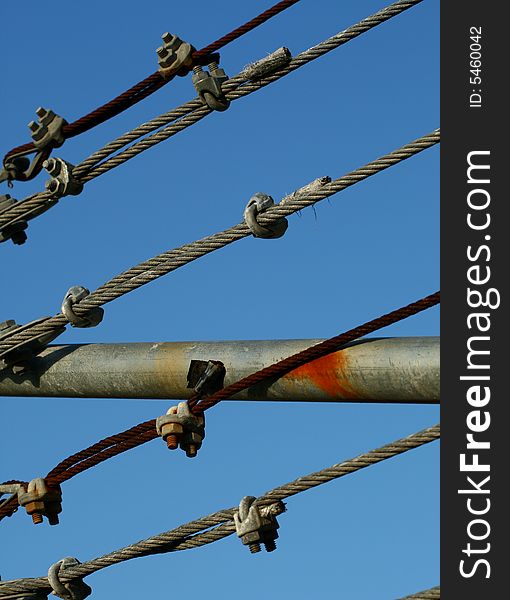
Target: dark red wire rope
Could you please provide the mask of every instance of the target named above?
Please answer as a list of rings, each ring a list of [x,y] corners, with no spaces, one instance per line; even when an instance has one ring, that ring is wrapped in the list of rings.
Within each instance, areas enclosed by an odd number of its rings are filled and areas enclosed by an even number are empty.
[[[158,70],[118,96],[75,121],[63,127],[63,134],[66,139],[79,135],[110,119],[144,99],[171,81],[174,77],[164,78]],[[207,57],[260,25],[300,1],[298,0],[282,0],[256,17],[225,35],[209,45],[193,53],[192,57],[194,64],[199,64]],[[36,149],[32,141],[11,149],[5,156],[4,161],[11,155],[28,152]]]
[[[199,414],[241,391],[268,379],[279,377],[290,372],[294,369],[326,355],[339,350],[347,344],[375,331],[409,317],[438,304],[440,300],[440,291],[393,311],[302,351],[254,373],[204,399],[194,395],[188,402],[194,414]],[[45,479],[49,485],[59,484],[84,471],[97,465],[106,460],[158,437],[156,430],[156,420],[152,419],[139,424],[124,431],[108,437],[65,459],[49,472]],[[0,506],[0,518],[12,515],[17,509],[18,504],[16,496]],[[6,483],[27,483],[15,480]]]

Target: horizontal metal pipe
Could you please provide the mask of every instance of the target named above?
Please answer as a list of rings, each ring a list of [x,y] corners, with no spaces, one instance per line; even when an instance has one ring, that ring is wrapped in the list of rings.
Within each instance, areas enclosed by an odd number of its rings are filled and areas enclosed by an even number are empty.
[[[0,395],[11,396],[171,399],[187,399],[192,391],[187,386],[187,375],[191,360],[220,360],[226,367],[225,386],[256,371],[321,341],[317,339],[301,340],[190,342],[176,342],[50,346],[32,361],[24,374],[17,375],[6,369],[0,373]],[[307,364],[278,379],[255,386],[235,396],[237,400],[321,401],[434,403],[439,401],[439,337],[408,337],[404,338],[370,338],[355,342],[344,349]]]

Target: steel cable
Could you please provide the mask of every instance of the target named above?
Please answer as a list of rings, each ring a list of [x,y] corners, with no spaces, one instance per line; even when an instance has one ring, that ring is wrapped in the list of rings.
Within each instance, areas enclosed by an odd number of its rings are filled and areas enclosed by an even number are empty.
[[[128,108],[133,106],[159,89],[174,78],[164,78],[158,70],[107,103],[101,106],[75,121],[63,127],[63,134],[66,139],[79,135],[119,114]],[[196,51],[192,54],[193,64],[199,64],[203,59],[277,15],[300,0],[282,0],[259,15],[200,50]],[[34,144],[30,142],[12,149],[5,155],[4,160],[14,154],[36,149]]]
[[[198,99],[194,99],[173,110],[150,121],[121,136],[93,154],[74,168],[73,173],[79,182],[85,183],[102,174],[120,165],[149,148],[165,140],[199,121],[213,111]],[[272,83],[311,61],[344,44],[382,23],[419,3],[424,0],[399,0],[354,25],[294,57],[287,66],[276,71],[272,74],[254,81],[247,81],[243,72],[226,82],[222,87],[226,93],[226,99],[236,100]],[[11,224],[18,220],[30,218],[30,214],[38,211],[42,208],[53,206],[56,202],[48,192],[39,192],[28,197],[2,213],[0,217],[0,226]],[[95,166],[100,161],[127,144],[150,132],[165,125],[167,126],[107,160]]]
[[[415,594],[398,599],[401,600],[440,600],[440,587],[438,586],[430,589],[415,593]]]
[[[189,403],[193,413],[199,414],[212,407],[222,400],[258,383],[289,372],[298,367],[339,349],[360,337],[425,310],[439,303],[441,295],[437,292],[418,301],[384,315],[323,342],[275,363],[225,388],[205,399],[193,397]],[[127,430],[104,439],[62,461],[48,473],[45,479],[49,485],[59,484],[84,471],[128,450],[132,449],[158,437],[155,418],[140,424]],[[0,519],[14,513],[19,505],[16,496],[0,507]]]
[[[157,553],[174,551],[197,547],[216,541],[234,533],[236,527],[231,523],[236,507],[217,512],[174,529],[123,548],[87,562],[67,568],[60,577],[63,582],[84,577],[106,567],[139,557]],[[259,506],[266,506],[342,477],[424,445],[440,438],[440,426],[436,425],[368,452],[325,469],[307,475],[266,492],[256,501]],[[0,582],[0,599],[12,594],[23,592],[34,592],[51,589],[46,577],[39,577]],[[210,530],[203,533],[197,533],[206,529]],[[420,596],[427,598],[436,596]]]
[[[74,312],[82,317],[92,308],[103,305],[152,281],[212,252],[251,235],[251,231],[245,223],[241,223],[228,229],[163,253],[127,270],[105,283],[80,302],[74,305]],[[439,130],[434,131],[372,162],[333,181],[326,177],[314,181],[286,197],[278,204],[257,217],[262,225],[270,224],[303,209],[412,156],[440,142]],[[0,341],[0,355],[20,343],[32,339],[36,336],[58,330],[68,322],[63,314],[59,314],[19,333],[14,332]]]

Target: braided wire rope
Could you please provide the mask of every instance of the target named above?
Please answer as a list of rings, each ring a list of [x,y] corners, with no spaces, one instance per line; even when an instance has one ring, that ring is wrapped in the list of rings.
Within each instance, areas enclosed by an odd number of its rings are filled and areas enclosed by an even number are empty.
[[[124,163],[137,155],[167,139],[199,121],[213,111],[197,98],[186,103],[179,107],[140,126],[109,143],[76,166],[73,170],[73,175],[80,183],[85,183]],[[228,100],[235,100],[252,93],[276,81],[297,69],[348,42],[378,25],[423,1],[424,0],[399,0],[370,16],[294,57],[287,66],[279,69],[270,75],[253,81],[247,81],[243,72],[224,83],[222,87]],[[0,215],[0,226],[11,224],[21,219],[28,219],[38,214],[41,210],[52,207],[58,201],[48,192],[40,192],[30,196],[14,205]],[[98,162],[123,146],[160,127],[163,128],[95,167]]]
[[[110,119],[136,104],[156,91],[173,79],[163,77],[160,72],[156,71],[110,101],[92,111],[86,115],[63,127],[63,134],[66,139],[77,136]],[[207,46],[197,51],[192,54],[193,64],[198,64],[204,58],[254,29],[298,2],[300,0],[282,0],[276,4],[249,21],[223,36]],[[4,160],[14,154],[36,149],[32,141],[12,149],[5,155]]]
[[[210,253],[251,235],[249,227],[243,222],[228,229],[163,253],[125,271],[105,283],[73,307],[74,312],[83,317],[91,308],[103,305]],[[339,178],[331,181],[328,177],[318,179],[282,199],[280,203],[258,216],[258,221],[263,225],[267,225],[310,206],[343,190],[385,169],[411,157],[440,142],[440,131],[436,130],[402,147]],[[30,340],[39,335],[56,331],[68,323],[66,317],[61,313],[18,333],[14,330],[11,334],[0,341],[0,355],[22,342]]]
[[[399,599],[400,600],[440,600],[440,587],[439,586],[424,590],[416,593]]]
[[[220,401],[260,382],[283,375],[304,364],[338,350],[358,338],[430,308],[440,302],[440,293],[437,292],[415,302],[374,319],[364,324],[302,351],[258,371],[204,399],[195,396],[188,402],[194,414],[199,414],[219,403]],[[105,461],[121,453],[139,446],[158,437],[156,429],[156,420],[152,419],[137,425],[123,432],[110,436],[63,460],[47,474],[45,479],[48,485],[60,484],[76,475]],[[0,519],[16,511],[19,501],[15,496],[0,507]]]
[[[66,582],[89,575],[109,566],[150,554],[174,551],[203,546],[228,536],[235,532],[235,528],[231,521],[236,507],[220,511],[160,534],[81,564],[67,568],[61,575],[61,581]],[[436,425],[411,435],[327,468],[314,472],[271,490],[259,497],[256,502],[260,506],[266,506],[285,499],[404,453],[439,439],[440,435],[440,426]],[[0,582],[0,598],[5,598],[10,594],[25,592],[34,592],[51,589],[46,577],[18,579],[10,581]],[[206,529],[211,529],[203,533],[198,533]],[[427,598],[436,596],[420,596]]]

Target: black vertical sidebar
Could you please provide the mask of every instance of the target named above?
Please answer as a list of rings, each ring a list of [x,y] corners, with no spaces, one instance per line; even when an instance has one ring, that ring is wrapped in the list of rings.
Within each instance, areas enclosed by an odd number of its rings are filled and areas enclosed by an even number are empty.
[[[510,353],[505,345],[510,328],[506,323],[510,253],[510,229],[509,224],[510,192],[502,188],[510,172],[510,165],[506,165],[509,150],[503,146],[508,128],[506,105],[510,31],[506,23],[506,4],[494,1],[442,0],[441,5],[441,337],[441,409],[442,419],[441,495],[441,597],[447,600],[490,600],[507,596],[506,575],[510,572],[506,562],[507,516],[510,484],[506,462],[510,452],[510,433],[508,416],[510,369]]]

